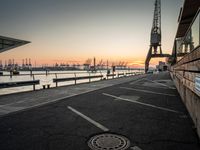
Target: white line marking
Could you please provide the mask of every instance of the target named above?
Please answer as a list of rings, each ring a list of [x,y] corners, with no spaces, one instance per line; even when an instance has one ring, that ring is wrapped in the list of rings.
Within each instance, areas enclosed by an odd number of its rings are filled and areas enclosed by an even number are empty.
[[[105,132],[110,130],[99,123],[93,120],[80,112],[69,106],[68,105],[68,109],[69,109],[73,112],[80,116],[94,125],[104,131]]]
[[[103,95],[111,97],[117,99],[130,102],[142,105],[154,108],[162,110],[171,112],[176,113],[181,113],[181,112],[166,108],[153,105],[141,102],[140,102],[133,100],[128,99],[115,96],[110,94],[104,93],[102,93]]]
[[[177,89],[175,88],[174,88],[165,84],[157,82],[152,80],[146,79],[148,81],[152,82],[156,84],[161,85],[165,87],[168,87],[170,89]]]
[[[132,88],[125,87],[121,87],[119,88],[130,90],[142,92],[148,93],[162,95],[171,96],[175,96],[177,95],[163,93],[156,92],[144,90]]]
[[[140,79],[138,79],[130,83],[130,85],[132,85],[140,81],[144,80],[144,78]]]

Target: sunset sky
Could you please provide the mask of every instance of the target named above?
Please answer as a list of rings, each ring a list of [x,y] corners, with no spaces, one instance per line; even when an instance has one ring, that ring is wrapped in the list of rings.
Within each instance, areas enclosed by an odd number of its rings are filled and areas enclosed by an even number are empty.
[[[0,27],[1,35],[31,41],[30,44],[14,49],[0,54],[0,60],[13,59],[21,64],[23,58],[31,58],[32,63],[37,62],[37,65],[45,64],[66,63],[83,63],[86,59],[96,57],[98,61],[101,59],[115,62],[126,61],[133,67],[142,67],[149,48],[150,40],[150,33],[153,19],[154,1],[156,0],[1,0],[0,11],[1,22]],[[184,0],[161,0],[162,8],[162,48],[164,52],[171,53],[173,42],[177,28],[177,19],[179,14],[180,8],[183,4]],[[153,60],[152,65],[157,61]]]

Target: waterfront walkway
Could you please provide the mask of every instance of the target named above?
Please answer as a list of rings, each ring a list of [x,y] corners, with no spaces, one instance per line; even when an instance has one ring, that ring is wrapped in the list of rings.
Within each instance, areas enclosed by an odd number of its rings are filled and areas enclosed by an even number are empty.
[[[103,81],[77,85],[76,86],[60,87],[51,89],[0,96],[0,149],[3,150],[89,150],[87,144],[87,140],[92,136],[99,133],[109,132],[123,135],[129,139],[131,144],[129,150],[199,150],[200,148],[197,136],[191,120],[170,78],[168,73],[162,73],[160,74],[135,76]]]

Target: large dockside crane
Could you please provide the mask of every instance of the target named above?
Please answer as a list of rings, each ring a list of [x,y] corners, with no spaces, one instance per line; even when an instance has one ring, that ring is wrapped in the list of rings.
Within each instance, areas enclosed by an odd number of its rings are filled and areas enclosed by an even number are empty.
[[[171,56],[168,54],[164,54],[162,53],[161,42],[161,0],[155,0],[155,7],[154,12],[153,23],[151,31],[150,43],[150,47],[146,58],[145,65],[145,72],[147,72],[149,68],[149,63],[151,59],[151,58],[156,57],[167,57]]]

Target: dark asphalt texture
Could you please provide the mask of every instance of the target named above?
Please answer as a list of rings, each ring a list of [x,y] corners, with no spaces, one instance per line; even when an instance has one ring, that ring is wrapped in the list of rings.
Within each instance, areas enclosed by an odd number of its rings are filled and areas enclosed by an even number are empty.
[[[197,136],[191,119],[188,114],[186,109],[177,91],[169,88],[160,86],[152,87],[143,86],[143,83],[149,81],[142,80],[132,85],[128,83],[125,83],[83,94],[62,100],[55,103],[42,106],[8,115],[0,118],[0,150],[88,150],[87,141],[91,136],[99,133],[103,133],[103,131],[89,122],[68,109],[68,105],[99,123],[108,128],[111,132],[126,136],[131,141],[131,147],[136,146],[140,147],[143,150],[200,150],[199,140]],[[131,97],[136,96],[140,97],[137,101],[175,110],[183,113],[174,113],[125,101],[117,100],[114,98],[103,95],[102,92],[120,97],[121,96]],[[175,96],[170,96],[146,93],[137,91],[133,91],[120,88],[121,87],[126,87],[152,91],[156,92],[177,95]],[[161,74],[159,75],[150,75],[146,78],[153,80],[166,80],[170,78],[168,74]]]

